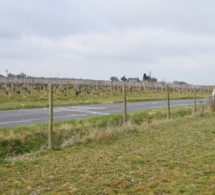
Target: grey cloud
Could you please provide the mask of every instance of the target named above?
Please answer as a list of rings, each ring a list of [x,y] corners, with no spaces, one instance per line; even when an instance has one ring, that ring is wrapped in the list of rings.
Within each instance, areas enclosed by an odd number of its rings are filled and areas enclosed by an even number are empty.
[[[1,29],[7,30],[6,32],[11,33],[32,35],[60,37],[71,34],[75,34],[93,32],[97,31],[102,32],[112,29],[119,30],[124,30],[128,28],[132,28],[136,29],[143,28],[161,28],[173,31],[179,31],[197,34],[200,33],[213,34],[215,31],[215,26],[210,24],[212,19],[213,19],[215,2],[211,0],[204,1],[204,6],[202,6],[202,2],[192,0],[188,1],[184,0],[177,1],[167,0],[159,1],[161,0],[146,1],[136,0],[131,2],[130,0],[112,0],[108,1],[100,0],[93,0],[89,1],[85,0],[76,1],[74,0],[68,1],[64,0],[60,1],[54,0],[53,1],[49,0],[20,0],[18,4],[16,0],[9,0],[1,3],[0,11],[2,16],[0,20]]]
[[[95,29],[100,28],[100,19],[95,16],[91,11],[87,9],[84,4],[76,3],[76,1],[64,1],[66,0],[58,1],[54,1],[48,0],[44,1],[38,0],[20,0],[18,4],[17,1],[13,0],[3,2],[0,11],[2,16],[0,22],[0,29],[3,29],[6,33],[10,34],[12,32],[16,35],[30,35],[47,36],[51,36],[54,38],[60,38],[66,35],[72,34],[83,33]]]
[[[11,69],[29,72],[29,74],[41,74],[46,72],[49,67],[53,67],[51,71],[45,75],[55,75],[59,72],[62,75],[72,75],[67,72],[72,72],[75,77],[89,77],[92,70],[94,78],[109,78],[113,75],[120,75],[122,68],[126,74],[132,74],[131,76],[152,70],[154,73],[159,72],[161,79],[172,80],[177,80],[173,77],[180,79],[183,71],[183,78],[190,78],[190,72],[197,74],[205,73],[204,75],[211,73],[214,68],[215,38],[215,26],[211,23],[214,16],[215,1],[211,0],[175,0],[132,0],[60,0],[8,0],[6,1],[0,0],[0,65],[2,69],[6,68]],[[33,71],[33,67],[38,67]],[[209,81],[205,75],[205,80]]]

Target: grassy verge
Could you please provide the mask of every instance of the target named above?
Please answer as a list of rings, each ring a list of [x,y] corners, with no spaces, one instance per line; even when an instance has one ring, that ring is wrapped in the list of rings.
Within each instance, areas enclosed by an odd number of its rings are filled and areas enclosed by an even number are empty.
[[[96,140],[101,139],[108,134],[112,135],[113,129],[117,129],[119,130],[114,130],[116,134],[120,134],[123,129],[123,115],[111,115],[109,116],[100,116],[92,118],[80,120],[72,120],[58,123],[54,123],[53,143],[55,149],[60,149],[66,146],[72,146],[79,143],[84,143]],[[0,158],[6,158],[39,150],[47,147],[48,134],[47,130],[48,128],[48,124],[40,124],[38,125],[28,126],[24,126],[13,128],[1,129],[0,134]],[[157,111],[146,111],[128,114],[128,118],[129,122],[133,125],[138,125],[151,123],[153,121],[166,119],[167,114],[165,110],[161,110]],[[192,113],[192,107],[185,108],[176,108],[172,109],[172,117],[175,118],[193,114]]]
[[[130,114],[128,127],[121,126],[121,116],[115,116],[101,117],[78,121],[73,121],[55,124],[55,135],[64,133],[58,146],[59,151],[48,151],[38,152],[1,160],[0,173],[0,193],[7,194],[196,194],[213,194],[215,190],[215,173],[214,169],[215,163],[214,152],[215,148],[214,113],[208,112],[200,113],[196,115],[192,115],[192,108],[175,109],[172,115],[174,119],[166,120],[166,111],[154,111]],[[34,126],[29,129],[21,128],[0,132],[2,138],[19,138],[21,142],[25,140],[25,144],[29,143],[24,138],[31,136],[31,140],[37,135],[41,143],[43,138],[40,133],[46,134],[44,131],[46,126]],[[59,141],[59,137],[55,142],[56,147]],[[70,148],[66,147],[74,146]]]
[[[121,93],[113,93],[112,95],[103,93],[97,94],[91,95],[93,94],[81,94],[77,96],[72,93],[68,96],[61,94],[54,94],[54,106],[65,106],[93,104],[103,104],[118,103],[122,102],[123,98]],[[14,94],[13,96],[7,95],[0,91],[0,110],[18,109],[35,108],[44,107],[48,107],[48,93],[42,93],[22,94]],[[130,102],[146,101],[159,100],[166,100],[166,92],[151,92],[141,93],[136,92],[132,93],[127,93],[127,101]],[[171,99],[192,99],[194,94],[187,92],[181,93],[175,92],[171,92]],[[196,98],[209,98],[211,94],[207,93],[198,93]]]

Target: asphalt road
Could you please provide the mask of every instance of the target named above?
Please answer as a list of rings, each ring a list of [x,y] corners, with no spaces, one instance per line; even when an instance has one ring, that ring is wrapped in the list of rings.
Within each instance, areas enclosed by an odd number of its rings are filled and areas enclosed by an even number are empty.
[[[123,104],[104,104],[102,105],[96,105],[78,106],[56,107],[54,109],[54,122],[74,119],[78,119],[97,116],[105,115],[118,114],[122,113],[123,109]],[[37,109],[15,110],[4,111],[0,111],[0,128],[16,127],[19,126],[36,124],[43,123],[47,123],[49,120],[49,108],[39,108]],[[148,102],[127,103],[127,112],[133,112],[147,110],[151,110],[167,108],[167,101],[146,101]],[[194,100],[172,100],[170,103],[172,107],[177,107],[190,105],[194,105]],[[197,100],[197,104],[205,103],[209,100]]]

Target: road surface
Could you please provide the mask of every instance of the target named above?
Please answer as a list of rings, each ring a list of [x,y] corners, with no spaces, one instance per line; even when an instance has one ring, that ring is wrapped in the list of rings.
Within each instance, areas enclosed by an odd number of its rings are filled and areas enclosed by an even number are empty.
[[[106,115],[117,114],[121,114],[123,111],[123,104],[103,104],[101,105],[94,105],[78,106],[56,107],[54,109],[54,122],[74,119],[78,119],[97,116]],[[49,120],[49,108],[40,108],[36,109],[16,110],[0,111],[0,128],[15,127],[25,125],[29,125],[43,123],[47,123]],[[151,110],[167,108],[167,101],[146,101],[148,102],[143,102],[127,103],[127,112],[133,112],[147,110]],[[170,100],[171,107],[176,107],[192,105],[194,104],[194,100]],[[205,103],[209,100],[197,100],[197,104]]]

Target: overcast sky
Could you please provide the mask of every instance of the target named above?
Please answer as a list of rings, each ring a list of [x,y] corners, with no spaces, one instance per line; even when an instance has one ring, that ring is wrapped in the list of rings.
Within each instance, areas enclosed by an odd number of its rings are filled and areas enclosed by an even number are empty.
[[[80,78],[84,79],[109,80],[111,76],[116,76],[120,79],[122,76],[131,77],[138,77],[142,79],[144,73],[149,74],[151,71],[151,76],[156,78],[160,81],[172,82],[173,81],[184,81],[191,84],[204,85],[215,85],[215,27],[214,23],[215,15],[215,0],[17,0],[0,0],[0,74],[4,74],[5,69],[14,74],[24,73],[31,76]]]

